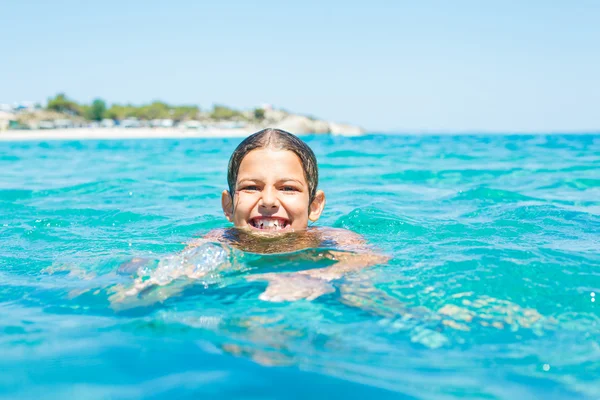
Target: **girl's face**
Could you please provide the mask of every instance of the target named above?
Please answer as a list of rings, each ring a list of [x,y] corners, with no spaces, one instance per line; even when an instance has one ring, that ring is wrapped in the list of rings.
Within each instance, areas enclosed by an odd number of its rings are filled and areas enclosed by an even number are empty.
[[[243,158],[239,168],[233,200],[226,189],[222,194],[222,204],[223,210],[228,220],[234,223],[235,227],[260,232],[282,232],[307,229],[309,220],[316,221],[320,216],[325,204],[325,197],[323,191],[317,191],[314,201],[309,205],[309,190],[300,159],[296,154],[288,150],[276,150],[268,148],[254,149]]]

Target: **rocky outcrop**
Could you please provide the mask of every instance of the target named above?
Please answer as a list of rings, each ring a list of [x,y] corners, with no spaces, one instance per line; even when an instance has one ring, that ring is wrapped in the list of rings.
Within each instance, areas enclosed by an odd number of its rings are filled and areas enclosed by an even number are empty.
[[[295,115],[291,115],[286,117],[274,125],[276,128],[295,133],[295,134],[312,133],[312,121],[308,118],[303,116]]]
[[[330,125],[327,121],[315,120],[317,121],[312,121],[313,123],[313,128],[312,133],[330,133]]]
[[[364,133],[363,129],[357,126],[346,124],[330,123],[329,125],[330,129],[330,133],[335,135],[356,136],[360,135]]]
[[[297,115],[289,115],[274,125],[275,128],[282,129],[295,134],[325,134],[329,133],[341,135],[359,135],[363,133],[363,131],[360,127],[344,124],[331,123],[326,121],[311,119],[305,116]]]

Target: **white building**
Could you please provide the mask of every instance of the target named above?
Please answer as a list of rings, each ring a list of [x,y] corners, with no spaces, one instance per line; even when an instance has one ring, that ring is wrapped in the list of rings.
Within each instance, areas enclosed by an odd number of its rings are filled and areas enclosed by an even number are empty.
[[[100,126],[104,128],[112,128],[115,126],[115,122],[111,119],[104,119],[100,122]]]
[[[180,128],[189,129],[200,129],[203,127],[201,122],[196,120],[189,120],[187,121],[181,122],[179,125]]]
[[[4,131],[7,130],[9,126],[11,121],[15,121],[16,119],[14,114],[6,111],[0,110],[0,131]]]
[[[55,128],[60,129],[73,128],[74,126],[73,121],[72,121],[68,119],[56,119],[55,121],[54,119],[54,124]]]
[[[136,118],[126,118],[120,122],[120,126],[124,128],[137,128],[141,126],[140,121]]]
[[[54,129],[55,127],[55,125],[53,121],[40,121],[37,127],[39,129]]]

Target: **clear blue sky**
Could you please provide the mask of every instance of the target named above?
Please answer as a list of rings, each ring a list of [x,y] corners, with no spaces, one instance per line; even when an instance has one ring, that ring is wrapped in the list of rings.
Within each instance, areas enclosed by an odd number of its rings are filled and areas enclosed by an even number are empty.
[[[156,99],[174,103],[194,103],[206,109],[216,102],[246,109],[265,102],[296,112],[359,124],[374,131],[600,131],[600,1],[509,1],[378,1],[191,1],[54,1],[0,0],[0,103],[24,100],[43,101],[60,91],[80,102],[99,97],[111,102],[141,103]]]

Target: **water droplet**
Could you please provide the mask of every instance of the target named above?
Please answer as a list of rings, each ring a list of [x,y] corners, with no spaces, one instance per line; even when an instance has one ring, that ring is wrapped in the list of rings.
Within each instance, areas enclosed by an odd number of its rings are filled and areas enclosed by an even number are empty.
[[[129,196],[132,196],[133,192],[130,191],[129,194]]]
[[[128,244],[130,248],[132,245],[132,243],[130,242]]]
[[[550,369],[550,365],[548,364],[544,364],[543,366],[543,370],[545,371],[549,371]]]
[[[591,292],[590,295],[591,297],[595,297],[595,292]]]
[[[591,301],[594,302],[595,302],[595,298],[592,298]]]

